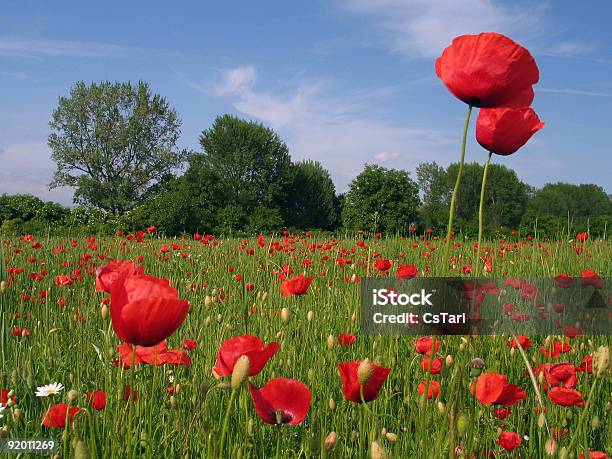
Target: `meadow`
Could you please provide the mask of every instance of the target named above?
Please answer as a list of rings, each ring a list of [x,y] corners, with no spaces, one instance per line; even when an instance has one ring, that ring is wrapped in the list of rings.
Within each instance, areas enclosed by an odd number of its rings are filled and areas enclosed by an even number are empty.
[[[444,266],[444,241],[429,233],[390,237],[364,233],[346,233],[338,238],[310,233],[269,235],[244,239],[227,239],[196,235],[166,240],[151,228],[144,232],[106,237],[13,237],[2,240],[3,281],[0,299],[0,387],[2,391],[1,438],[49,438],[57,442],[54,457],[212,457],[270,458],[327,457],[347,458],[364,457],[432,458],[445,457],[578,457],[580,453],[603,458],[612,444],[610,416],[612,386],[601,346],[610,346],[609,336],[565,335],[524,337],[513,347],[510,336],[437,336],[423,339],[407,336],[365,336],[359,332],[360,280],[369,276],[442,276],[508,278],[554,277],[565,274],[579,278],[609,275],[611,246],[607,240],[563,237],[555,241],[517,235],[483,243],[478,259],[474,241],[456,238],[451,246],[451,266]],[[185,320],[167,340],[167,349],[156,348],[164,360],[151,359],[151,350],[123,345],[112,327],[109,293],[96,292],[96,279],[109,260],[129,260],[152,276],[168,280],[190,307]],[[273,412],[282,425],[265,424],[256,410],[246,381],[213,374],[223,340],[247,334],[260,337],[264,344],[278,343],[278,350],[249,382],[258,387],[275,378],[292,378],[306,385],[311,395],[310,405]],[[369,366],[357,385],[383,384],[368,403],[355,403],[344,396],[338,363],[366,360],[391,370],[385,380],[375,382],[379,369]],[[581,401],[550,397],[553,388],[580,393]],[[37,387],[60,382],[64,387],[46,396],[36,396]],[[500,376],[505,389],[518,390],[516,400],[500,400]],[[313,282],[291,287],[285,282],[302,274]],[[565,363],[560,374],[549,366]],[[486,374],[497,374],[488,385],[484,379]],[[308,410],[302,421],[295,410]],[[483,383],[473,395],[469,386]],[[299,404],[299,395],[284,404]],[[530,377],[522,350],[534,374]]]

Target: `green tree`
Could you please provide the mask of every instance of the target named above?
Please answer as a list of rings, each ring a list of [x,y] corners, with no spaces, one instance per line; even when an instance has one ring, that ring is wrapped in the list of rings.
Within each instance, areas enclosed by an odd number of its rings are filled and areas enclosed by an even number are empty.
[[[423,203],[419,210],[419,220],[424,227],[428,229],[434,229],[437,233],[445,229],[448,221],[449,206],[453,186],[445,169],[434,162],[430,163],[420,163],[416,169],[417,182],[421,191]]]
[[[294,174],[287,146],[282,141],[275,132],[259,123],[243,120],[228,114],[217,118],[210,129],[202,131],[200,142],[203,152],[194,156],[187,174],[206,179],[215,178],[216,182],[211,194],[212,200],[211,204],[220,211],[221,229],[243,230],[247,227],[254,230],[269,225],[264,223],[268,217],[275,227],[283,225],[282,215],[286,215],[289,206],[290,188],[294,180]],[[207,181],[202,181],[201,184],[210,188]]]
[[[299,228],[310,228],[331,229],[337,224],[337,218],[335,200],[335,188],[328,171],[324,169],[320,163],[307,160],[294,164],[294,174],[287,214],[285,219],[287,225]]]
[[[75,188],[75,203],[117,213],[130,209],[142,202],[151,186],[170,174],[181,165],[186,153],[176,149],[176,143],[180,135],[180,121],[176,113],[161,95],[152,95],[147,84],[140,81],[135,87],[128,83],[93,83],[88,87],[81,81],[72,86],[69,97],[61,97],[50,122],[51,132],[48,143],[57,167],[50,187],[70,186]]]
[[[342,212],[342,221],[346,227],[376,231],[403,231],[408,226],[416,221],[420,202],[417,185],[410,177],[408,172],[402,170],[388,169],[375,165],[366,165],[364,169],[351,183],[344,197],[344,202]]]

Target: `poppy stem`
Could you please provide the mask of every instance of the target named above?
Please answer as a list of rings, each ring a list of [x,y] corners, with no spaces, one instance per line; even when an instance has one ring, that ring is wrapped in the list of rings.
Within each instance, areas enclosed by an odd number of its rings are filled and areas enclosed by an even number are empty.
[[[223,457],[223,450],[228,427],[228,423],[231,410],[238,389],[232,389],[231,393],[226,410],[223,425],[221,436],[219,449],[218,454],[219,452],[219,457]]]
[[[448,224],[447,228],[446,243],[444,257],[444,263],[448,263],[448,259],[453,222],[455,209],[455,205],[460,185],[464,164],[467,139],[467,135],[472,109],[472,105],[468,105],[468,106],[463,133],[461,155],[457,176],[451,200]]]
[[[581,413],[575,430],[575,434],[572,438],[568,447],[568,451],[573,451],[573,447],[575,442],[582,432],[583,421],[586,416],[588,409],[592,403],[592,399],[597,385],[598,378],[596,377],[592,385],[584,407]]]
[[[477,263],[480,258],[480,254],[484,222],[484,201],[486,185],[487,177],[488,170],[492,156],[492,152],[489,152],[486,164],[485,165],[483,173],[481,189],[480,197],[479,212],[479,230],[478,234],[477,257]]]

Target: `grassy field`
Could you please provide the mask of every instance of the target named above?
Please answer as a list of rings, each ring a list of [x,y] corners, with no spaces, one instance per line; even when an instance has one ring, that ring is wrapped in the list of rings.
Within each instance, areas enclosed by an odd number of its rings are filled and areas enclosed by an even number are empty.
[[[375,457],[420,458],[455,457],[511,457],[533,458],[547,457],[546,445],[554,458],[565,450],[575,457],[590,450],[611,452],[612,430],[610,419],[612,385],[609,376],[578,371],[576,387],[587,402],[584,407],[555,405],[543,389],[546,380],[535,371],[546,414],[533,413],[539,402],[521,352],[508,347],[509,336],[482,337],[441,336],[436,355],[444,363],[440,374],[429,375],[420,367],[425,356],[416,352],[413,336],[360,336],[359,325],[359,280],[368,276],[394,276],[399,262],[417,266],[419,276],[553,277],[563,273],[579,277],[584,269],[609,276],[611,245],[606,240],[546,241],[515,237],[483,243],[484,263],[476,260],[473,241],[457,241],[451,248],[454,259],[450,272],[442,262],[444,243],[434,237],[378,238],[360,234],[338,240],[302,235],[266,236],[264,240],[210,239],[160,239],[155,233],[133,238],[7,238],[2,245],[5,284],[0,299],[0,387],[9,400],[0,420],[3,438],[52,438],[60,444],[54,453],[60,457],[233,457]],[[185,322],[168,340],[168,349],[180,349],[184,340],[196,340],[197,348],[187,351],[191,365],[138,365],[122,370],[117,365],[119,340],[114,332],[104,299],[109,295],[95,292],[95,271],[110,259],[126,259],[141,264],[147,274],[167,279],[191,305]],[[211,372],[223,340],[247,333],[280,345],[261,373],[249,379],[257,387],[276,377],[294,378],[308,385],[313,399],[306,419],[298,426],[265,425],[256,414],[248,388],[242,385],[230,402],[229,378],[218,379]],[[610,345],[609,336],[580,336],[571,338],[531,336],[532,345],[524,352],[535,370],[539,364],[568,362],[577,367],[601,345]],[[344,399],[338,363],[368,358],[391,371],[376,400],[359,405]],[[495,406],[481,404],[469,390],[482,372],[503,374],[527,393],[525,399],[513,405],[504,420],[494,416]],[[81,408],[65,429],[40,425],[50,406],[60,402]],[[314,279],[305,296],[281,296],[283,273],[288,279],[303,272]],[[546,357],[539,347],[561,340],[571,343],[572,350],[553,358]],[[517,433],[523,441],[514,451],[505,451],[498,440],[501,431]],[[439,381],[440,395],[429,400],[418,395],[419,382]],[[35,397],[36,387],[61,382],[65,389],[48,397]],[[106,407],[95,411],[86,393],[98,390],[106,392]],[[387,274],[373,268],[376,258],[390,259],[394,264]],[[343,333],[356,335],[354,344],[342,347],[336,338]],[[224,451],[219,451],[225,414],[229,416]],[[138,394],[126,402],[126,384]]]

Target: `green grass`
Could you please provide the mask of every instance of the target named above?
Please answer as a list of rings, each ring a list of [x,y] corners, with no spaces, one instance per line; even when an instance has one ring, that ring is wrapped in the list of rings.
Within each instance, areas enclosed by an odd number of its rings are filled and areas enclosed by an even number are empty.
[[[0,388],[15,390],[21,415],[18,421],[11,406],[0,421],[11,438],[49,437],[61,442],[57,455],[73,458],[78,439],[83,441],[87,453],[99,458],[132,457],[297,457],[365,458],[367,445],[375,438],[393,458],[448,457],[450,436],[482,457],[487,450],[495,451],[498,457],[545,457],[544,444],[550,436],[532,410],[538,404],[523,359],[506,345],[508,337],[442,337],[438,357],[452,356],[453,364],[434,377],[442,386],[437,400],[420,399],[416,386],[426,377],[410,336],[359,336],[359,284],[345,281],[353,276],[381,275],[368,268],[367,258],[379,252],[382,257],[416,265],[424,276],[461,275],[462,266],[475,262],[471,240],[451,249],[458,269],[449,272],[441,261],[444,243],[436,239],[375,239],[366,239],[367,247],[359,248],[351,238],[311,250],[308,245],[331,243],[315,238],[291,240],[286,251],[276,251],[273,256],[252,237],[246,247],[255,251],[252,256],[240,248],[242,240],[223,239],[207,245],[191,240],[167,241],[150,237],[141,243],[118,238],[99,239],[96,250],[85,249],[86,240],[79,239],[74,249],[67,238],[40,239],[44,246],[38,250],[14,237],[3,244],[3,259],[8,267],[25,269],[0,296]],[[168,279],[192,305],[186,321],[168,340],[169,349],[178,349],[183,338],[197,340],[190,368],[141,365],[125,372],[112,365],[119,342],[108,319],[100,317],[102,294],[95,293],[93,271],[104,262],[96,257],[100,252],[111,258],[135,260],[142,255],[145,273]],[[275,377],[295,378],[310,386],[313,404],[303,425],[279,428],[261,423],[244,386],[231,409],[226,451],[217,451],[230,391],[210,373],[222,340],[247,332],[280,344],[280,350],[251,382],[259,386]],[[497,255],[504,242],[495,241],[485,244],[495,256],[489,276],[548,277],[563,273],[579,276],[582,269],[594,269],[602,276],[609,275],[611,246],[608,241],[588,241],[580,254],[569,241],[532,241],[513,238],[503,258]],[[602,450],[612,444],[612,427],[609,419],[612,385],[609,378],[599,379],[582,428],[577,430],[579,416],[585,408],[555,406],[544,394],[548,427],[569,429],[558,445],[567,447],[574,437],[575,451]],[[527,392],[527,399],[512,408],[512,415],[502,421],[492,416],[493,407],[478,404],[468,390],[475,377],[469,363],[475,356],[484,359],[487,372],[501,372]],[[368,404],[369,412],[343,398],[337,362],[367,358],[393,369],[377,400]],[[87,409],[66,430],[41,427],[43,415],[51,403],[65,403],[68,389],[79,393],[72,404]],[[288,263],[298,273],[316,276],[307,296],[282,298],[279,279],[272,273]],[[600,345],[611,343],[608,336],[585,336],[570,340],[574,350],[554,361],[577,364]],[[504,454],[496,443],[499,428],[530,437],[515,451]],[[85,399],[86,391],[106,390],[108,406],[102,411],[92,411]],[[46,399],[33,396],[37,386],[58,381],[67,387],[61,394]],[[349,332],[358,336],[354,346],[327,348],[327,337]],[[84,279],[61,289],[54,284],[55,275],[69,274],[79,268]],[[532,337],[533,346],[525,352],[534,365],[548,361],[538,349],[546,337]],[[580,372],[577,388],[586,398],[596,378]],[[167,261],[161,261],[160,245],[178,242],[187,259],[170,250]],[[132,379],[139,396],[138,403],[125,403],[123,389]],[[181,388],[172,407],[168,392],[170,373]],[[325,437],[334,430],[338,442],[329,453],[322,447]],[[22,294],[40,298],[40,291],[47,291],[46,303],[21,300]],[[352,257],[353,265],[342,268],[333,261],[337,256]],[[30,337],[12,337],[16,326],[29,328]],[[383,427],[398,436],[394,443],[379,436]],[[279,312],[284,306],[292,312],[290,322],[282,323]],[[458,432],[451,419],[467,419],[467,429]],[[29,280],[30,272],[50,271],[42,281]],[[66,252],[55,254],[52,249],[62,242]],[[256,284],[253,292],[244,290],[246,281]],[[303,259],[312,259],[312,267],[302,269]],[[218,299],[207,307],[206,296]],[[86,251],[93,256],[89,261],[82,258]],[[307,311],[313,311],[313,320],[307,321]],[[600,426],[591,426],[597,417]]]

